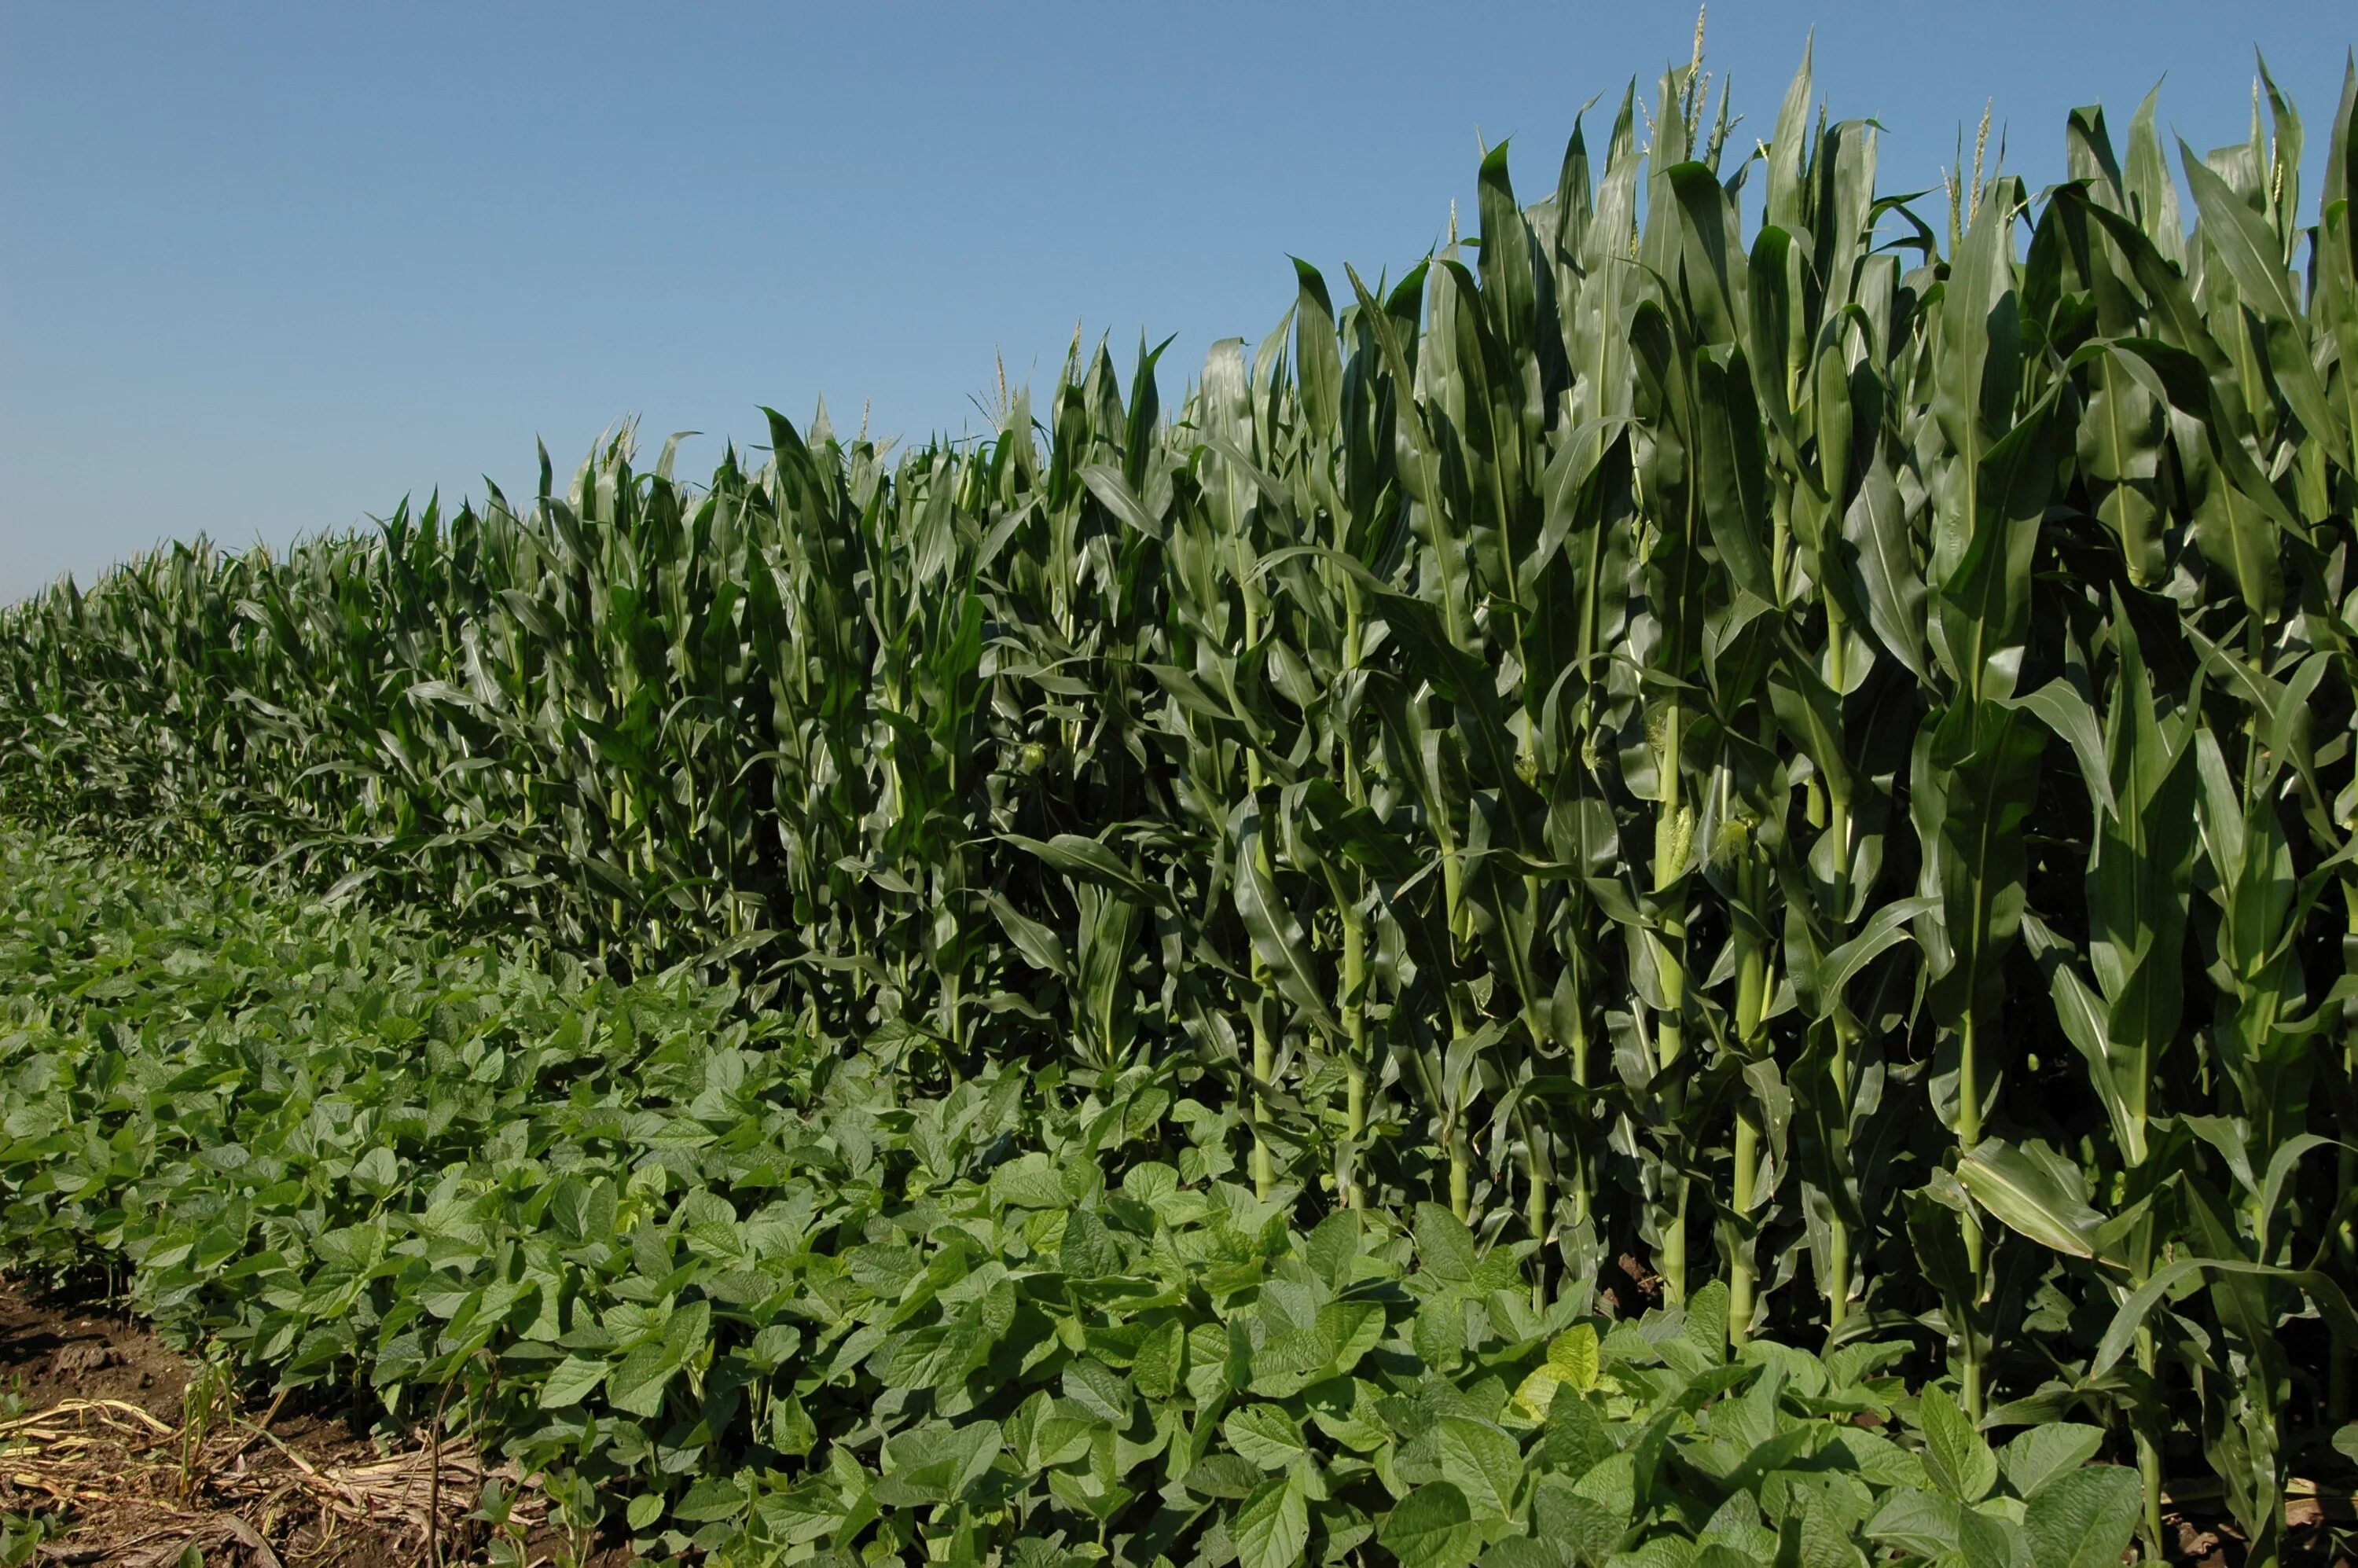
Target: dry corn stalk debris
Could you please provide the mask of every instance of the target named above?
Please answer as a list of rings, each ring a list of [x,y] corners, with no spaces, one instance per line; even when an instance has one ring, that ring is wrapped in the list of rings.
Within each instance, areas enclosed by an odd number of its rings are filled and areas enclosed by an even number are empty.
[[[496,1478],[513,1488],[520,1482],[512,1466],[488,1467],[478,1451],[460,1439],[420,1444],[357,1463],[307,1457],[260,1422],[240,1418],[188,1431],[119,1399],[73,1399],[0,1422],[0,1512],[62,1515],[59,1538],[43,1550],[44,1561],[163,1565],[177,1562],[190,1544],[208,1553],[234,1545],[261,1568],[333,1558],[362,1534],[396,1552],[425,1553],[431,1540],[444,1555],[463,1541],[486,1482]],[[508,1518],[511,1530],[530,1531],[545,1522],[538,1498],[527,1488]]]

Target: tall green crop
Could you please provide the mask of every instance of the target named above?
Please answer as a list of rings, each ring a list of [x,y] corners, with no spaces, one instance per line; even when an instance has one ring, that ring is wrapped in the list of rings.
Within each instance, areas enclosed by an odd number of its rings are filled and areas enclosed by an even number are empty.
[[[1728,1337],[1833,1342],[1902,1323],[1949,1371],[1963,1411],[1997,1426],[2077,1408],[2136,1434],[2148,1506],[2198,1444],[2266,1560],[2296,1446],[2348,1416],[2358,1159],[2340,1144],[2358,1108],[2358,151],[2346,87],[2316,201],[2301,206],[2302,121],[2269,83],[2250,142],[2204,155],[2164,146],[2149,99],[2117,147],[2099,110],[2069,117],[2067,181],[2039,193],[2001,170],[1952,170],[1946,230],[1877,190],[1877,127],[1826,118],[1806,61],[1752,157],[1694,60],[1570,142],[1551,190],[1526,204],[1499,147],[1479,167],[1477,228],[1391,281],[1295,267],[1293,313],[1261,343],[1218,343],[1184,398],[1079,343],[1041,396],[1013,395],[987,438],[904,451],[772,415],[768,455],[689,486],[616,438],[525,502],[418,510],[276,557],[178,546],[0,611],[0,797],[21,818],[289,865],[324,887],[543,936],[622,978],[683,963],[739,977],[759,1006],[947,1087],[1014,1062],[1086,1087],[1182,1058],[1225,1087],[1198,1177],[1233,1161],[1260,1200],[1301,1212],[1433,1204],[1517,1258],[1533,1303],[1726,1292]]]

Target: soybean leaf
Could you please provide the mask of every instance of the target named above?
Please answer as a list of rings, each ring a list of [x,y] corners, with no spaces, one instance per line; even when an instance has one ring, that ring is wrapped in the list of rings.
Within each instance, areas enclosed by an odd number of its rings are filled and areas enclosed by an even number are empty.
[[[2115,1568],[2129,1547],[2141,1511],[2142,1489],[2136,1471],[2120,1466],[2093,1465],[2072,1469],[2058,1476],[2029,1498],[2023,1522],[2038,1568]]]
[[[1456,1487],[1476,1518],[1503,1519],[1511,1514],[1522,1477],[1522,1457],[1516,1441],[1496,1426],[1470,1417],[1452,1415],[1441,1420],[1437,1443],[1444,1479]]]
[[[606,1380],[610,1368],[608,1363],[576,1354],[569,1356],[550,1372],[542,1383],[538,1401],[539,1409],[550,1410],[577,1405]]]
[[[1221,1433],[1238,1454],[1265,1470],[1283,1469],[1306,1456],[1308,1449],[1296,1420],[1274,1403],[1253,1403],[1232,1413],[1221,1423]]]
[[[1999,1477],[1996,1455],[1943,1388],[1929,1384],[1919,1400],[1918,1419],[1924,1433],[1924,1456],[1928,1473],[1942,1491],[1961,1503],[1971,1504],[1985,1497]]]
[[[1402,1568],[1464,1568],[1473,1562],[1482,1541],[1466,1498],[1457,1487],[1446,1481],[1433,1481],[1419,1487],[1387,1513],[1378,1531],[1378,1541],[1391,1552]]]
[[[2006,1481],[2018,1498],[2031,1498],[2050,1482],[2085,1465],[2099,1450],[2105,1435],[2101,1428],[2070,1422],[2055,1422],[2032,1427],[2006,1444],[1999,1454]]]
[[[1297,1471],[1265,1482],[1240,1508],[1230,1528],[1242,1568],[1299,1568],[1309,1534],[1309,1504]]]

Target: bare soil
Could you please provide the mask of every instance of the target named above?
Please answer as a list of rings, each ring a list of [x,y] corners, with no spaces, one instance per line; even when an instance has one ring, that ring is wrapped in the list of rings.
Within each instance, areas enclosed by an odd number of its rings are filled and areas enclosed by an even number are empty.
[[[109,1399],[128,1402],[166,1422],[177,1422],[187,1380],[186,1363],[162,1345],[144,1324],[98,1306],[58,1298],[31,1302],[13,1281],[0,1281],[0,1388],[16,1396],[27,1409],[38,1409],[66,1400]]]
[[[485,1563],[492,1541],[485,1525],[470,1519],[492,1471],[463,1441],[410,1444],[386,1450],[332,1410],[302,1408],[295,1399],[252,1405],[190,1367],[146,1325],[103,1303],[0,1279],[0,1516],[39,1522],[35,1563],[171,1568],[192,1545],[211,1568],[383,1568]],[[582,1556],[545,1525],[537,1494],[526,1487],[516,1509],[525,1563],[619,1568],[630,1556],[610,1548]]]

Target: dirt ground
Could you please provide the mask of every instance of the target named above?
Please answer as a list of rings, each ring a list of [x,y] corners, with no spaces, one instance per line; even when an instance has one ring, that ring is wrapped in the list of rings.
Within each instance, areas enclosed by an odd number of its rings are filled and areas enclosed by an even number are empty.
[[[252,1408],[193,1368],[140,1322],[90,1300],[45,1293],[0,1278],[0,1516],[40,1521],[32,1563],[178,1568],[192,1546],[208,1568],[398,1568],[498,1562],[619,1568],[628,1551],[575,1549],[546,1526],[538,1495],[526,1487],[516,1500],[514,1554],[498,1557],[490,1527],[469,1518],[481,1500],[487,1472],[472,1450],[456,1441],[386,1453],[333,1413],[297,1409],[291,1400]]]
[[[162,1346],[146,1327],[125,1317],[56,1300],[35,1304],[13,1281],[0,1280],[0,1389],[17,1397],[29,1411],[72,1400],[111,1400],[127,1402],[167,1422],[178,1422],[188,1371],[182,1359]]]
[[[2330,1493],[2320,1495],[2313,1486],[2297,1480],[2287,1499],[2282,1561],[2298,1568],[2353,1568],[2351,1548],[2358,1510],[2351,1498]],[[2181,1506],[2165,1512],[2165,1530],[2174,1537],[2170,1561],[2195,1568],[2244,1568],[2246,1544],[2231,1519],[2220,1511],[2214,1487],[2191,1491]]]

